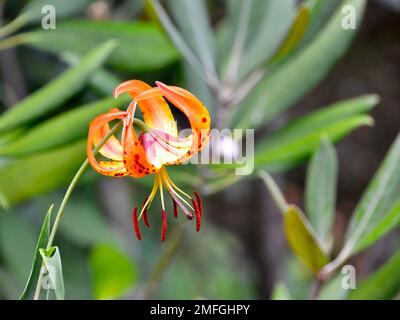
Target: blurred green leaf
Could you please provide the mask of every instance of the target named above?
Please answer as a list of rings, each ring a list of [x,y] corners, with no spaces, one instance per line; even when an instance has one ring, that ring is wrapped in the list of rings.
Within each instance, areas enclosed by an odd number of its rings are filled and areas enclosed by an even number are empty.
[[[77,197],[70,199],[64,213],[62,224],[60,226],[60,232],[65,236],[67,236],[70,241],[82,246],[88,246],[100,243],[106,243],[115,244],[117,241],[112,232],[104,216],[101,215],[101,210],[92,199],[86,199],[86,197]]]
[[[341,27],[341,20],[343,16],[339,7],[334,15],[311,43],[300,52],[281,66],[275,69],[270,71],[266,78],[259,82],[250,95],[245,99],[237,110],[231,114],[231,122],[237,128],[259,127],[263,125],[291,106],[321,81],[321,80],[345,52],[358,29],[354,30],[346,30]],[[360,23],[363,14],[366,0],[346,0],[342,3],[354,6],[357,16],[357,22]]]
[[[119,70],[132,72],[156,70],[174,62],[178,59],[177,52],[167,41],[163,35],[154,24],[147,22],[98,21],[82,20],[72,20],[63,22],[57,24],[57,29],[50,32],[46,31],[35,31],[23,34],[25,40],[30,46],[55,53],[66,52],[70,52],[81,55],[92,49],[102,42],[110,39],[114,39],[118,40],[119,46],[113,53],[108,61],[109,65]],[[79,33],[79,37],[75,36]]]
[[[239,70],[238,79],[241,79],[248,74],[258,66],[267,61],[272,57],[289,31],[297,12],[295,0],[279,1],[275,1],[255,0],[253,6],[253,14],[260,17],[258,19],[254,20],[250,17],[251,27],[249,30],[250,40],[246,46],[247,48],[244,53],[243,58]],[[255,30],[250,29],[255,27]]]
[[[6,155],[19,156],[50,149],[64,145],[85,137],[87,134],[90,121],[100,114],[105,112],[112,108],[125,108],[129,100],[127,95],[118,99],[110,98],[104,99],[78,107],[70,111],[65,112],[39,124],[26,132],[21,138],[6,146],[0,149],[0,155]]]
[[[136,267],[131,258],[127,256],[123,253],[108,245],[99,245],[92,249],[90,256],[90,263],[92,274],[94,294],[96,299],[115,299],[119,298],[125,294],[127,290],[135,284],[137,277],[137,272]]]
[[[23,100],[3,114],[0,118],[0,131],[8,130],[29,122],[43,115],[48,113],[58,107],[82,88],[94,71],[102,65],[116,46],[116,41],[109,41],[104,43],[86,55],[79,64],[64,73],[56,79]]]
[[[255,162],[257,166],[265,167],[272,171],[281,170],[294,165],[303,159],[318,147],[322,135],[327,135],[331,141],[338,141],[354,129],[362,125],[371,125],[373,121],[369,116],[361,114],[374,106],[378,101],[376,96],[371,95],[343,101],[303,117],[292,122],[282,129],[271,135],[257,145],[255,154]]]
[[[34,196],[64,185],[72,178],[86,157],[86,141],[78,141],[78,142],[47,152],[20,159],[14,160],[0,167],[0,193],[2,193],[11,205],[30,198]]]
[[[202,62],[206,70],[210,70],[215,71],[215,54],[213,34],[211,26],[210,20],[205,1],[203,0],[170,0],[169,5],[174,17],[178,24],[186,41],[191,47],[193,51]]]
[[[29,269],[32,262],[32,253],[34,253],[36,238],[34,226],[16,212],[5,212],[0,215],[0,251],[2,260],[7,268],[15,277],[21,287],[18,289],[22,291],[22,287],[29,274]]]
[[[347,298],[353,300],[388,300],[393,299],[399,294],[400,290],[400,276],[399,272],[400,268],[400,252],[398,252],[390,258],[387,262],[368,278],[359,285],[355,290],[351,290]]]
[[[45,265],[48,272],[47,276],[49,281],[47,285],[49,285],[50,289],[53,289],[57,300],[64,300],[65,296],[64,282],[62,269],[61,258],[58,247],[54,246],[47,250],[43,249],[38,249],[41,255]]]
[[[308,26],[309,21],[310,17],[310,13],[309,9],[306,5],[302,5],[299,9],[295,20],[292,26],[285,39],[278,50],[274,56],[271,60],[271,62],[279,60],[283,58],[292,52],[302,40],[305,32]]]
[[[399,134],[389,151],[375,176],[370,183],[361,200],[358,204],[354,212],[347,232],[345,245],[342,250],[340,256],[347,257],[365,248],[369,245],[376,241],[387,232],[393,229],[398,223],[400,211],[399,204],[400,197],[399,193],[400,185],[400,134]]]
[[[22,11],[22,14],[27,15],[30,23],[39,22],[46,15],[42,11],[43,7],[47,5],[52,5],[55,9],[57,18],[64,18],[75,14],[81,11],[90,4],[91,0],[68,1],[62,0],[54,0],[50,1],[46,0],[31,0],[27,4]]]
[[[278,282],[275,286],[272,293],[271,298],[273,300],[290,300],[292,299],[290,294],[287,288],[283,282]]]
[[[290,205],[284,216],[285,231],[288,242],[294,252],[303,262],[306,265],[316,274],[323,266],[329,262],[328,258],[321,247],[313,229],[300,209],[292,205]]]
[[[316,231],[323,244],[326,249],[330,249],[331,237],[331,230],[333,222],[335,210],[337,171],[337,158],[335,150],[328,138],[324,137],[321,142],[321,146],[314,154],[311,160],[307,174],[306,187],[306,211],[311,223]]]
[[[42,261],[40,257],[39,249],[46,247],[48,242],[50,233],[51,213],[54,205],[51,205],[46,214],[43,223],[38,239],[36,247],[34,254],[33,261],[29,277],[26,284],[23,292],[20,298],[22,300],[34,299],[33,298],[40,272]]]

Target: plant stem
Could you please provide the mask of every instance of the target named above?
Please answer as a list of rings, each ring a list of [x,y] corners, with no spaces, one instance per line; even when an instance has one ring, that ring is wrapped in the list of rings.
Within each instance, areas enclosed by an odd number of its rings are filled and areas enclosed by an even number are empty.
[[[174,230],[168,247],[162,256],[161,256],[151,274],[148,282],[143,294],[143,299],[147,300],[152,298],[157,287],[167,269],[174,257],[176,253],[183,234],[183,226],[179,224]]]
[[[46,247],[46,251],[50,249],[52,245],[65,208],[68,201],[71,195],[73,190],[84,172],[89,164],[87,158],[75,175],[68,188],[65,194],[56,216],[54,223],[52,227],[48,242]],[[101,148],[107,141],[107,140],[119,130],[122,125],[122,122],[119,122],[112,128],[102,140],[93,150],[93,154],[96,155]],[[44,263],[42,262],[41,270],[39,276],[34,296],[34,300],[39,300],[40,294],[44,274],[46,270]],[[139,119],[133,119],[133,123],[142,129],[147,129],[146,125]]]
[[[7,24],[1,27],[0,30],[0,38],[3,38],[18,30],[25,25],[29,20],[29,14],[22,14]]]

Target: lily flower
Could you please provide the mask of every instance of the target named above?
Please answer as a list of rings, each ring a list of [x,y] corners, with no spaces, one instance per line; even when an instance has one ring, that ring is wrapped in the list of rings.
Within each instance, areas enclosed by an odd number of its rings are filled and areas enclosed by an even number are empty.
[[[154,88],[139,80],[129,80],[118,85],[114,90],[113,94],[115,98],[126,92],[133,98],[126,111],[112,109],[108,112],[95,118],[90,124],[88,137],[87,150],[88,159],[93,169],[104,175],[118,177],[130,176],[134,178],[140,178],[150,175],[154,175],[154,185],[149,195],[144,201],[140,213],[135,206],[132,214],[134,228],[137,238],[141,240],[139,221],[142,216],[146,226],[150,227],[147,212],[159,191],[162,210],[161,214],[162,222],[161,241],[165,240],[167,229],[167,214],[165,208],[164,189],[170,194],[173,203],[174,217],[178,217],[178,207],[190,220],[196,217],[196,231],[200,230],[202,214],[202,202],[199,194],[195,191],[193,198],[176,185],[168,174],[166,166],[182,164],[198,152],[208,143],[210,130],[210,118],[208,110],[196,97],[186,90],[175,86],[168,86],[158,81]],[[111,137],[98,152],[106,159],[96,160],[91,148],[98,143],[106,136],[110,129],[109,123],[115,120],[123,121],[123,129],[120,140],[115,136]],[[188,118],[190,125],[190,134],[184,137],[179,137],[176,122],[167,101],[176,107]],[[141,110],[144,122],[138,121],[135,115],[137,107]],[[141,131],[139,135],[135,132],[135,127]]]

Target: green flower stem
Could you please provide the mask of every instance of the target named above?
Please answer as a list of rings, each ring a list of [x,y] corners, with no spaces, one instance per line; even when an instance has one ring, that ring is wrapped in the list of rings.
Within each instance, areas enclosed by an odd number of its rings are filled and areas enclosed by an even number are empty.
[[[56,216],[49,238],[46,248],[47,251],[52,247],[55,236],[62,217],[67,203],[71,195],[73,190],[77,184],[86,169],[89,165],[89,161],[86,159],[79,169],[75,175],[68,188],[65,194]],[[122,122],[119,122],[112,128],[102,140],[93,150],[93,154],[96,155],[101,148],[107,141],[107,140],[119,130],[122,125]],[[41,270],[39,276],[34,296],[34,300],[39,300],[44,274],[46,270],[44,263],[42,262]],[[146,133],[149,129],[145,123],[138,119],[133,119],[133,124],[136,125]]]

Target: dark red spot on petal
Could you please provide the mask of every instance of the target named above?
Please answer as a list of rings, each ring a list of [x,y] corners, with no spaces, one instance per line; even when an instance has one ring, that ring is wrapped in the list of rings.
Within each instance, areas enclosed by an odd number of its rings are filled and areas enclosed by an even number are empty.
[[[208,121],[207,120],[204,116],[202,119],[203,124],[204,123]]]

